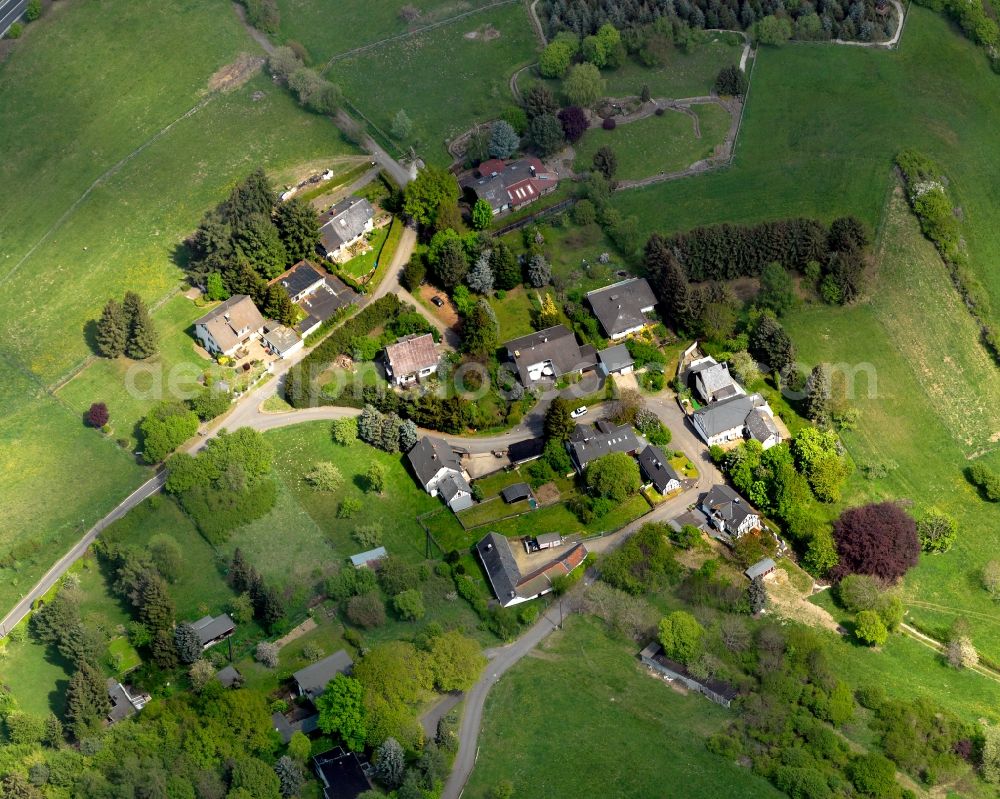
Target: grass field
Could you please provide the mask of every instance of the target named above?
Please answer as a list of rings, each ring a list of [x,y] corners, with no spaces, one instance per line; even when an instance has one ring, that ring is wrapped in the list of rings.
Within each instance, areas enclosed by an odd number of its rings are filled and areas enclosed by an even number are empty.
[[[922,7],[910,7],[899,51],[888,52],[852,47],[793,45],[776,49],[761,48],[753,73],[748,105],[732,168],[715,173],[615,195],[615,206],[638,217],[644,231],[671,231],[714,222],[741,222],[803,214],[828,219],[847,213],[855,214],[874,228],[882,208],[893,156],[903,147],[916,146],[941,162],[952,183],[952,190],[962,208],[973,268],[987,287],[1000,314],[1000,270],[996,269],[996,253],[1000,251],[1000,204],[996,203],[995,186],[1000,184],[1000,160],[995,158],[996,136],[994,120],[1000,113],[997,79],[979,49],[955,31],[946,19]]]
[[[858,429],[842,434],[853,459],[861,466],[875,462],[890,467],[886,478],[867,481],[859,468],[845,491],[845,504],[856,504],[869,499],[902,499],[912,503],[916,515],[933,506],[953,515],[961,528],[955,548],[943,555],[924,555],[904,583],[908,598],[911,618],[941,634],[962,614],[971,622],[975,644],[993,659],[1000,659],[996,606],[979,585],[979,572],[1000,546],[994,507],[982,501],[962,475],[971,454],[996,443],[990,442],[998,428],[997,411],[988,400],[998,393],[1000,377],[982,350],[973,325],[932,246],[924,240],[901,198],[891,201],[879,253],[878,289],[868,303],[852,308],[810,308],[794,314],[786,323],[804,363],[826,362],[860,365],[853,403],[861,413]],[[984,458],[995,467],[999,459],[995,450]],[[870,392],[868,375],[875,375]]]
[[[126,437],[151,400],[132,397],[121,384],[128,364],[97,361],[53,396],[48,392],[80,368],[91,354],[86,331],[107,298],[135,288],[153,305],[173,291],[179,284],[178,247],[205,209],[223,197],[231,184],[259,164],[281,172],[301,163],[355,152],[326,120],[306,113],[262,76],[227,94],[209,92],[212,75],[245,51],[257,51],[225,0],[172,0],[158,4],[109,0],[100,4],[55,5],[34,27],[34,34],[0,66],[0,107],[5,109],[0,148],[18,155],[0,163],[0,377],[0,505],[6,510],[0,525],[0,553],[15,540],[27,547],[38,541],[44,551],[24,554],[15,570],[0,571],[0,605],[8,607],[82,531],[134,488],[146,473],[113,443],[116,436]],[[183,332],[202,311],[178,296],[153,313],[162,337],[162,353],[149,364],[167,374],[179,363],[198,362]],[[109,404],[115,436],[106,439],[81,426],[81,413],[95,400]],[[129,42],[144,41],[145,48],[121,47]]]
[[[414,139],[420,143],[421,156],[429,162],[444,165],[452,161],[444,146],[446,140],[480,122],[495,117],[514,102],[508,83],[511,72],[534,59],[536,44],[525,9],[520,2],[491,9],[448,25],[335,62],[327,76],[340,85],[350,101],[381,128],[388,131],[397,112],[402,108],[414,123]],[[496,39],[479,35],[487,24],[500,33]]]
[[[485,799],[491,787],[506,778],[512,782],[515,796],[542,796],[558,799],[595,795],[657,799],[674,795],[719,799],[782,796],[765,781],[707,751],[702,739],[721,729],[733,716],[698,695],[681,696],[661,681],[647,675],[636,657],[637,647],[610,639],[592,618],[573,616],[567,621],[565,632],[554,632],[534,654],[522,660],[492,690],[485,709],[478,761],[465,793],[472,799]]]
[[[539,292],[520,286],[512,290],[507,291],[502,299],[491,297],[490,302],[498,321],[501,341],[508,341],[514,338],[530,334],[534,329],[532,322],[532,312],[535,308],[535,298]]]
[[[678,171],[714,154],[716,146],[722,144],[730,124],[730,115],[717,104],[695,105],[692,110],[698,117],[701,136],[696,138],[692,119],[684,113],[669,110],[662,116],[654,116],[619,126],[610,132],[598,127],[590,128],[576,147],[575,169],[581,172],[591,170],[594,155],[601,146],[609,146],[615,152],[618,162],[617,178],[621,180],[636,180],[660,173]]]
[[[447,19],[490,3],[493,0],[427,0],[418,4],[422,15],[411,24],[399,17],[400,8],[409,4],[407,0],[380,0],[376,3],[359,0],[278,0],[281,22],[279,33],[275,38],[282,42],[297,41],[306,47],[314,63],[323,63],[332,56]]]

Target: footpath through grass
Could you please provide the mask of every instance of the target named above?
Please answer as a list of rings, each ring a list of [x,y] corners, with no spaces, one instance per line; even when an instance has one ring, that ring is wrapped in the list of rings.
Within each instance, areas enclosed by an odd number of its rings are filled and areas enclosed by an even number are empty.
[[[550,799],[575,799],[580,796],[625,796],[641,799],[680,795],[694,799],[751,799],[783,796],[762,779],[707,751],[702,739],[721,729],[733,715],[698,695],[681,696],[662,681],[647,675],[636,658],[637,646],[609,638],[594,618],[571,616],[562,632],[555,632],[531,655],[525,658],[493,687],[486,705],[478,760],[465,793],[472,799],[485,799],[492,787],[505,778],[513,783],[515,796],[544,796]]]

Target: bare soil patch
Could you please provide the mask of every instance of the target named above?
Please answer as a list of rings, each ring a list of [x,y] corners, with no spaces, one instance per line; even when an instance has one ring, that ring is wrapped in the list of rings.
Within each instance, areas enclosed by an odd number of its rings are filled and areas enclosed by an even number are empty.
[[[560,493],[555,483],[550,482],[544,484],[534,491],[536,499],[540,505],[552,504],[560,499]]]
[[[421,298],[428,304],[432,314],[444,322],[446,326],[454,328],[459,325],[459,318],[457,310],[446,293],[429,284],[424,284],[419,290]],[[432,298],[439,295],[444,302],[444,306],[438,307],[431,302]]]
[[[464,38],[470,40],[476,40],[486,42],[493,41],[500,38],[501,34],[492,24],[488,23],[477,30],[468,32],[464,34]]]
[[[807,597],[802,595],[791,583],[786,572],[779,569],[772,573],[764,582],[767,594],[777,614],[793,620],[801,622],[811,626],[825,628],[834,632],[838,632],[838,625],[835,619],[825,610],[809,602]]]
[[[248,82],[263,66],[265,58],[247,53],[241,53],[234,62],[222,67],[211,76],[208,83],[208,89],[212,92],[220,91],[225,92],[233,91]]]

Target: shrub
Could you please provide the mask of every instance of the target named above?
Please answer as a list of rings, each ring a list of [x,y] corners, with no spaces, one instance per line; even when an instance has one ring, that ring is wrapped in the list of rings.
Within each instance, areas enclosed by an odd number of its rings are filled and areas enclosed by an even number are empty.
[[[106,404],[101,402],[91,404],[87,414],[87,423],[91,426],[98,429],[102,428],[109,423],[110,416]]]
[[[983,586],[994,600],[1000,600],[1000,561],[995,560],[991,560],[984,566],[981,578]]]
[[[855,626],[855,634],[858,639],[870,646],[881,646],[887,641],[889,633],[879,614],[872,610],[864,610],[857,614]]]
[[[376,548],[382,544],[383,536],[382,526],[376,522],[373,522],[368,524],[359,526],[353,531],[352,535],[359,545],[368,549]]]
[[[714,86],[715,92],[720,95],[741,96],[745,94],[747,86],[747,81],[745,73],[740,70],[738,66],[734,65],[730,65],[721,69],[716,78]]]
[[[24,28],[23,24],[19,22],[15,22],[10,27],[7,32],[5,37],[14,40],[19,39],[23,33]]]
[[[254,656],[257,661],[269,668],[276,668],[279,662],[279,650],[275,643],[263,641],[257,644],[255,651]]]
[[[361,500],[354,497],[349,497],[341,501],[337,510],[337,518],[344,519],[350,519],[363,508]]]
[[[610,131],[615,129],[617,125],[616,121],[614,117],[607,117],[602,120],[602,128],[607,131]]]
[[[971,483],[980,489],[981,495],[990,502],[995,502],[1000,501],[1000,475],[998,475],[982,463],[977,463],[968,468],[967,473],[968,478]]]
[[[373,591],[365,594],[353,597],[348,601],[346,613],[349,620],[356,625],[368,629],[381,626],[386,620],[384,604],[379,594]]]
[[[926,515],[917,522],[917,532],[923,552],[932,553],[943,553],[948,551],[952,546],[957,536],[957,523],[955,519],[937,510],[929,510]]]
[[[316,491],[320,491],[333,492],[340,488],[343,483],[343,476],[338,467],[331,462],[318,462],[303,478],[311,488]]]
[[[393,607],[397,614],[404,620],[415,621],[421,619],[425,614],[425,609],[422,595],[420,591],[416,589],[411,589],[398,593],[393,599]]]

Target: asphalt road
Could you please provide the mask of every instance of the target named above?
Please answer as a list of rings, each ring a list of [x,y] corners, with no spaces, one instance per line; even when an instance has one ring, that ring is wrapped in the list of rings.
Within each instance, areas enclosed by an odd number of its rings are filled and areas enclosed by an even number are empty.
[[[29,0],[0,0],[0,37],[4,34],[14,22],[18,20],[24,12]]]

